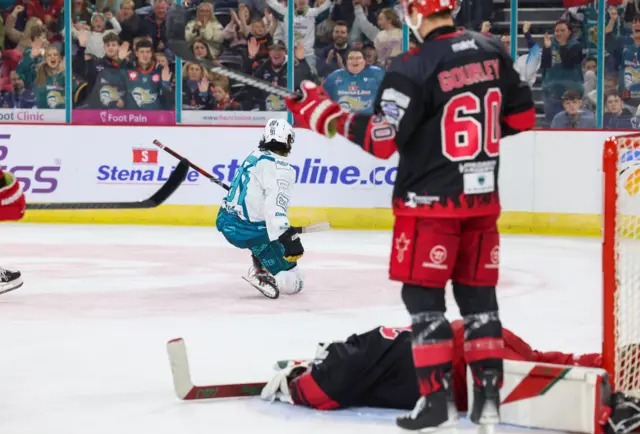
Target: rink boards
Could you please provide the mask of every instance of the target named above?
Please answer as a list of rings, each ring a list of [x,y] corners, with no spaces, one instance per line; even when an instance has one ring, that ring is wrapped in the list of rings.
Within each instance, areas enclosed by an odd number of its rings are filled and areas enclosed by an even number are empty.
[[[29,202],[133,201],[146,198],[159,188],[177,162],[174,158],[153,146],[152,141],[158,139],[229,184],[245,156],[256,147],[262,132],[260,128],[60,126],[29,126],[5,125],[0,136],[0,165],[7,168],[23,181]],[[616,133],[597,131],[534,131],[503,140],[501,172],[499,186],[504,210],[501,220],[501,231],[509,233],[600,235],[602,201],[602,150],[605,139]],[[289,159],[297,172],[297,181],[290,204],[290,214],[295,225],[327,220],[336,228],[363,229],[389,229],[393,222],[390,206],[392,187],[396,175],[397,153],[389,160],[378,160],[341,137],[327,139],[305,130],[297,130],[293,153]],[[152,210],[94,211],[29,211],[24,219],[28,222],[159,224],[168,225],[214,225],[218,207],[225,192],[192,170],[183,185],[165,205]]]

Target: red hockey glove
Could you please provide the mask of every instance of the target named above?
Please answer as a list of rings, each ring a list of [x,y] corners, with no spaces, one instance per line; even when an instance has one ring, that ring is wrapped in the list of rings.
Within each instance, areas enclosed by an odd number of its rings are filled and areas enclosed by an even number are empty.
[[[324,90],[312,82],[304,80],[301,84],[300,88],[302,93],[302,98],[298,99],[291,97],[284,99],[288,108],[292,113],[295,120],[298,125],[328,137],[333,137],[336,133],[336,124],[335,120],[344,112],[338,104],[330,99]]]
[[[25,211],[26,203],[20,184],[11,174],[5,172],[4,174],[0,168],[0,221],[13,220],[20,220],[23,216]]]

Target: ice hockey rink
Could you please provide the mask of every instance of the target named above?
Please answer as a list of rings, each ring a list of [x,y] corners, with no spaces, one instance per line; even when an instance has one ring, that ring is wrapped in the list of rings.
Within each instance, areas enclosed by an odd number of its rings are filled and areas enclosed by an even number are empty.
[[[400,285],[386,279],[391,236],[387,231],[332,231],[304,235],[305,255],[301,263],[307,281],[302,293],[273,300],[267,299],[241,279],[251,263],[249,254],[228,246],[214,227],[189,227],[0,224],[0,265],[21,269],[26,284],[21,289],[0,296],[0,434],[63,434],[302,433],[398,432],[393,417],[403,412],[365,409],[322,412],[280,404],[271,404],[252,398],[182,402],[174,395],[166,349],[167,340],[182,336],[186,341],[194,383],[204,385],[268,380],[273,374],[273,364],[280,359],[312,358],[318,341],[340,340],[378,325],[405,326],[409,321],[400,299]],[[503,324],[540,349],[579,352],[599,352],[601,339],[601,272],[599,239],[507,235],[502,237],[501,278],[498,291]],[[448,293],[449,318],[460,317]],[[500,426],[498,433],[524,432],[521,428]],[[461,421],[462,432],[475,432],[468,420]]]

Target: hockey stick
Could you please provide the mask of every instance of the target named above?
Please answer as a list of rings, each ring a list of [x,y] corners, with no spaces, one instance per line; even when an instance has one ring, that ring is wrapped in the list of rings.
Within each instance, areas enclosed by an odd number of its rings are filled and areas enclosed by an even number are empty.
[[[201,174],[207,178],[212,182],[218,185],[228,191],[230,187],[220,180],[216,178],[203,169],[186,159],[176,152],[156,139],[153,142],[154,144],[174,157],[182,161],[185,161],[187,165]]]
[[[200,64],[211,71],[239,82],[265,91],[282,97],[289,97],[300,96],[299,93],[292,92],[283,87],[273,85],[269,82],[258,79],[248,74],[217,65],[210,61],[204,58],[197,58],[194,54],[189,44],[185,39],[185,30],[187,22],[188,9],[182,5],[174,3],[171,7],[167,15],[167,30],[169,42],[169,46],[176,55],[185,61]]]
[[[172,374],[175,393],[182,400],[195,400],[240,397],[247,397],[259,395],[266,384],[265,382],[255,383],[226,384],[220,385],[197,386],[192,383],[185,341],[181,338],[171,340],[167,344],[167,348]]]
[[[183,161],[189,166],[216,184],[228,191],[230,187],[226,184],[195,164],[167,146],[163,144],[157,139],[153,141],[153,143],[174,157]],[[300,227],[295,227],[297,233],[311,233],[329,230],[331,225],[327,222],[321,222]]]
[[[294,227],[297,233],[311,233],[325,231],[330,229],[330,225],[329,222],[319,222],[317,223],[311,224],[306,226],[298,227]]]
[[[181,159],[178,165],[171,174],[167,180],[158,191],[149,198],[141,201],[129,202],[83,202],[71,203],[31,203],[26,206],[26,210],[77,210],[100,209],[144,209],[155,208],[164,202],[173,194],[186,178],[189,169],[189,165],[185,160]]]

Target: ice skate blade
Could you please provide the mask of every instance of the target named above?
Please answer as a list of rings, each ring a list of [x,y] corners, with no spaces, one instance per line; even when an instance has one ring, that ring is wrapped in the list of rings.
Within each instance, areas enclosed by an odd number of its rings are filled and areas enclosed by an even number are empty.
[[[430,427],[417,430],[408,430],[404,428],[398,427],[400,433],[407,433],[414,432],[412,433],[431,434],[458,434],[457,424],[445,423],[441,425],[436,427]]]
[[[15,282],[16,282],[15,286],[13,286],[7,289],[2,289],[4,288],[0,287],[0,294],[4,294],[10,292],[19,288],[23,286],[24,283],[21,278],[17,278]]]
[[[480,424],[482,425],[477,425],[476,432],[478,434],[496,434],[496,424]]]
[[[267,292],[262,288],[258,285],[255,284],[248,279],[244,276],[242,276],[242,278],[259,291],[266,297],[272,299],[276,299],[278,298],[280,294],[278,289],[273,287],[270,288],[273,290],[273,293],[271,294]]]

